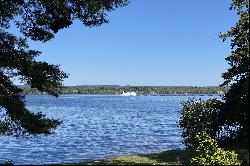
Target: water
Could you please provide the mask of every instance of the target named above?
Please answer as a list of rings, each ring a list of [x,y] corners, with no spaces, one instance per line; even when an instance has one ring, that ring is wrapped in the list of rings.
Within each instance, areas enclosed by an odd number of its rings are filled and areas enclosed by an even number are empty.
[[[181,142],[181,130],[177,126],[181,108],[180,102],[185,101],[192,97],[205,99],[217,97],[217,96],[200,95],[190,96],[185,95],[151,96],[135,96],[131,97],[127,96],[107,95],[63,95],[58,98],[45,95],[30,95],[26,97],[28,109],[34,112],[43,112],[49,117],[58,118],[64,122],[56,129],[54,134],[47,136],[42,135],[17,138],[9,136],[0,136],[0,163],[4,162],[9,159],[13,160],[14,164],[43,164],[84,162],[101,159],[106,159],[121,155],[139,154],[157,152],[178,148],[183,148],[184,146]]]

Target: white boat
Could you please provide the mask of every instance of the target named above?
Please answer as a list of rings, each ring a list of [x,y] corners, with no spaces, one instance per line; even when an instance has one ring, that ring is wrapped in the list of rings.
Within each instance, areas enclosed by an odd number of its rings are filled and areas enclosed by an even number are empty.
[[[125,96],[136,96],[136,92],[126,92],[122,91],[124,92],[120,95]]]

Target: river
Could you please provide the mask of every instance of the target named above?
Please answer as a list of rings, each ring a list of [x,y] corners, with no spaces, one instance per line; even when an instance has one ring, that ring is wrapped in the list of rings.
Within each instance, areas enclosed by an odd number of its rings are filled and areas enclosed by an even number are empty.
[[[64,121],[59,127],[55,129],[53,134],[47,136],[43,135],[30,136],[26,137],[0,136],[0,164],[9,159],[15,164],[39,164],[70,163],[85,162],[94,160],[111,158],[115,156],[124,155],[158,152],[178,148],[183,148],[184,146],[181,141],[181,130],[177,125],[179,119],[181,108],[181,101],[185,101],[189,98],[201,98],[205,100],[209,98],[219,98],[219,95],[177,95],[155,96],[130,96],[108,95],[63,95],[57,98],[46,95],[27,95],[26,100],[27,108],[33,112],[43,112],[49,117],[58,118]]]

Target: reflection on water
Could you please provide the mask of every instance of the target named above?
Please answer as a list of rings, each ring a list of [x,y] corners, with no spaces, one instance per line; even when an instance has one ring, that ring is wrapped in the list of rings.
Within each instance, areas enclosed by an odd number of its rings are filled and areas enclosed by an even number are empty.
[[[57,98],[45,95],[29,95],[26,98],[28,108],[34,112],[43,112],[49,117],[58,118],[64,122],[55,130],[55,134],[47,136],[42,135],[20,138],[16,138],[8,136],[0,136],[0,163],[9,159],[13,160],[14,164],[42,164],[82,162],[100,159],[106,159],[117,155],[134,154],[157,152],[175,148],[183,148],[180,135],[181,131],[177,126],[177,122],[179,118],[181,107],[180,102],[192,97],[205,99],[219,96],[210,96],[204,95],[198,96],[175,96],[171,95],[167,96],[133,96],[132,98],[128,96],[102,95],[64,95]]]

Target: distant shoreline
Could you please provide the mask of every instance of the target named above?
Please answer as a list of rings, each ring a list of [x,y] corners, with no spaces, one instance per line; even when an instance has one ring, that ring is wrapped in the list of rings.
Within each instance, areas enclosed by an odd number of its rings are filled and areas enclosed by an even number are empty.
[[[73,94],[84,94],[89,95],[93,94],[100,95],[104,94],[107,95],[119,95],[123,94],[127,92],[131,92],[136,93],[136,96],[143,96],[148,95],[152,96],[169,95],[187,95],[200,94],[209,95],[209,94],[213,95],[215,94],[222,95],[226,93],[228,89],[227,87],[199,87],[193,86],[195,87],[189,86],[65,86],[60,89],[60,95]],[[37,89],[33,89],[28,87],[22,87],[24,95],[29,94],[46,94],[46,93],[38,91]]]
[[[218,93],[214,94],[213,93],[209,94],[211,93],[203,94],[199,93],[195,94],[191,94],[192,93],[188,94],[153,94],[155,95],[151,94],[145,94],[135,95],[138,96],[215,96],[213,95],[219,96],[224,94],[216,94]],[[90,95],[97,96],[106,96],[104,95],[109,96],[107,95],[111,96],[115,96],[128,97],[136,97],[134,96],[123,96],[120,94],[100,94],[96,93],[98,94],[59,94],[59,96],[66,95],[87,95],[92,96]],[[50,95],[47,93],[36,93],[24,94],[23,92],[23,95]]]

